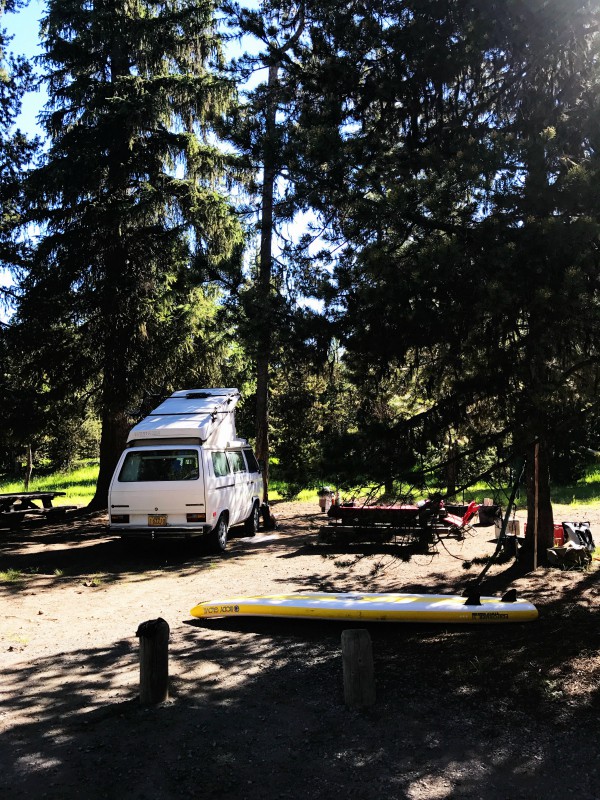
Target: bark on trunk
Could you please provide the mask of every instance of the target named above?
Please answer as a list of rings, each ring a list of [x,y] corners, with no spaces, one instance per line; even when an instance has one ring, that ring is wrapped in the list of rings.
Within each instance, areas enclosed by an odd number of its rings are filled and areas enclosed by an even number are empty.
[[[278,80],[278,64],[272,64],[269,68],[265,139],[263,158],[263,171],[260,257],[258,281],[259,290],[258,307],[262,308],[262,312],[257,359],[256,412],[256,455],[262,470],[263,490],[263,502],[268,504],[269,468],[270,445],[269,440],[269,372],[272,344],[272,318],[269,310],[272,287],[272,253],[274,188],[277,173],[275,153],[276,113],[277,105],[276,92]]]
[[[268,504],[269,468],[269,435],[268,431],[269,421],[268,395],[269,389],[268,373],[269,369],[269,354],[261,352],[257,359],[256,413],[256,456],[261,468],[263,487],[263,502]]]
[[[113,252],[108,255],[104,289],[103,310],[105,325],[103,336],[103,375],[101,399],[101,417],[100,466],[95,495],[89,506],[90,511],[107,508],[109,485],[118,459],[125,445],[131,420],[126,410],[132,402],[130,378],[131,362],[135,352],[135,333],[136,321],[135,306],[129,301],[136,288],[127,283],[128,264],[124,248],[121,242],[120,231],[115,231]]]
[[[277,138],[277,111],[279,100],[279,72],[284,53],[296,44],[304,29],[304,9],[302,4],[290,25],[296,29],[284,44],[279,45],[273,40],[269,62],[265,115],[265,125],[263,151],[263,178],[261,198],[262,203],[260,229],[260,256],[259,260],[257,318],[260,322],[257,361],[256,407],[256,455],[262,469],[263,489],[263,502],[268,504],[270,446],[269,439],[269,373],[273,343],[273,320],[271,312],[272,284],[272,243],[274,227],[274,197],[279,165],[279,156]]]
[[[525,480],[527,495],[527,527],[525,544],[521,551],[520,558],[521,563],[528,569],[533,569],[537,552],[537,565],[547,564],[547,549],[554,545],[554,524],[550,490],[549,455],[548,447],[546,441],[539,441],[536,465],[536,444],[532,443],[528,447],[527,460],[525,470]]]
[[[111,408],[106,408],[102,415],[102,428],[100,446],[100,467],[95,494],[88,507],[89,510],[99,510],[106,509],[108,505],[108,493],[111,479],[119,457],[125,446],[128,432],[130,428],[130,419],[124,411]]]
[[[102,302],[103,332],[101,345],[103,349],[103,375],[101,399],[101,417],[100,466],[95,495],[87,508],[91,510],[107,509],[109,485],[117,462],[124,447],[131,422],[126,409],[132,401],[129,375],[132,356],[136,346],[136,309],[134,299],[140,292],[136,280],[132,275],[120,218],[115,214],[114,230],[104,255],[104,265],[105,271]],[[127,194],[130,154],[130,142],[131,132],[124,126],[112,148],[108,179],[109,192],[115,199]],[[111,45],[110,78],[114,93],[118,92],[118,79],[130,76],[130,65],[125,42],[117,35]],[[117,0],[116,6],[120,8],[121,0]]]
[[[24,480],[25,492],[29,491],[30,484],[33,470],[33,457],[31,443],[27,447],[27,455],[25,476]]]

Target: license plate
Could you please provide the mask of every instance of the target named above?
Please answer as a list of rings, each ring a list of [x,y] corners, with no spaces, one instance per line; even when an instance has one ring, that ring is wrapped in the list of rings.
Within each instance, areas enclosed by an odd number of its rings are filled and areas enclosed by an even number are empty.
[[[148,515],[148,526],[167,526],[167,515]]]

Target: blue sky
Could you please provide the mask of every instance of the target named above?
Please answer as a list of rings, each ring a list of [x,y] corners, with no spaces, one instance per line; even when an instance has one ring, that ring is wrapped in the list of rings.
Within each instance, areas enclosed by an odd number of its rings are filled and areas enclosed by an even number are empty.
[[[40,0],[29,0],[28,6],[13,14],[7,14],[2,17],[1,24],[14,38],[9,47],[13,53],[24,55],[30,58],[39,53],[39,23],[46,5]],[[36,118],[45,102],[46,94],[41,90],[37,92],[28,94],[24,99],[22,113],[18,123],[20,128],[29,133],[36,133],[41,134]]]
[[[29,0],[28,5],[14,14],[7,14],[0,18],[0,24],[14,37],[9,47],[14,54],[19,54],[31,58],[40,53],[39,34],[40,21],[45,12],[46,5],[45,0]],[[37,124],[37,117],[44,105],[47,97],[46,93],[42,87],[37,92],[28,94],[23,101],[22,113],[19,119],[19,126],[22,130],[31,134],[43,135],[42,131]],[[229,47],[233,55],[239,55],[241,48],[239,44],[232,42]],[[250,41],[244,41],[244,48],[252,48],[256,46]],[[260,79],[260,74],[255,76],[254,83]],[[253,6],[252,0],[245,5]]]
[[[39,36],[40,21],[45,12],[45,0],[29,0],[28,5],[14,14],[6,14],[0,20],[0,25],[5,28],[14,37],[8,48],[15,54],[19,54],[31,58],[40,53]],[[37,118],[47,99],[47,95],[43,87],[36,92],[27,94],[23,101],[22,112],[17,123],[19,128],[30,135],[45,135],[37,123]],[[309,220],[313,221],[312,215],[307,215],[302,221],[298,219],[288,228],[287,235],[297,235],[305,230]],[[11,281],[8,275],[0,269],[0,285]],[[232,43],[229,47],[233,54],[238,55],[241,49],[240,44]],[[243,48],[253,49],[257,47],[255,42],[244,40]],[[263,75],[259,73],[254,76],[253,83],[261,79]],[[254,0],[250,0],[246,5],[254,5]],[[5,319],[4,315],[0,313],[0,319]]]
[[[14,37],[8,48],[14,53],[24,55],[30,58],[39,53],[39,23],[45,5],[39,0],[30,0],[28,7],[22,9],[17,13],[3,15],[0,19],[0,25],[8,31]],[[31,135],[37,134],[42,136],[42,132],[37,123],[37,117],[45,101],[46,95],[44,90],[28,94],[23,101],[22,112],[17,123],[19,128]],[[8,271],[0,269],[0,285],[9,286],[13,284],[13,280]],[[5,308],[0,308],[0,321],[6,322],[9,315]]]

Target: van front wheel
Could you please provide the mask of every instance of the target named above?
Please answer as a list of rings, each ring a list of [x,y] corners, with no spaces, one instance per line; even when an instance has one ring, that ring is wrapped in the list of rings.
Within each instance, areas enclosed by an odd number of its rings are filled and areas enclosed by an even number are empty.
[[[213,547],[217,552],[221,552],[225,551],[227,545],[228,531],[227,521],[224,516],[221,516],[216,526],[211,533],[212,543]]]

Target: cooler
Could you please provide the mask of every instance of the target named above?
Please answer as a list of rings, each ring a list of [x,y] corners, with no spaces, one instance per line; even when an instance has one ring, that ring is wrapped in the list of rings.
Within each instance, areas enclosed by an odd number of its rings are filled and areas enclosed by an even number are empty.
[[[562,546],[564,543],[564,531],[562,523],[558,524],[554,523],[554,547]],[[524,525],[524,531],[526,535],[527,529],[527,522]]]

